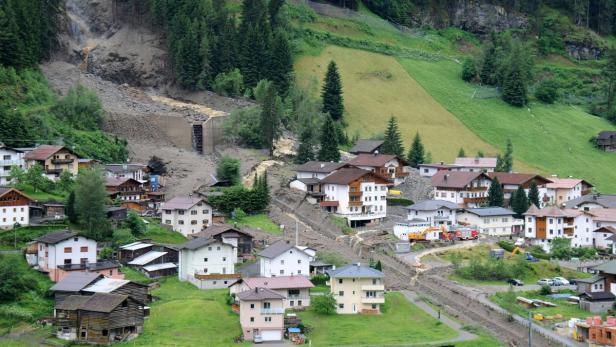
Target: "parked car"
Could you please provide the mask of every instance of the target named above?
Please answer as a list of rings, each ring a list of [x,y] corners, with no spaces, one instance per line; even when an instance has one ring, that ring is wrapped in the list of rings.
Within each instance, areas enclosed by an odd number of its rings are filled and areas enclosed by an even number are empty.
[[[568,285],[571,283],[568,280],[562,277],[556,277],[552,280],[554,281],[554,285],[558,286],[563,285]]]
[[[519,238],[515,241],[514,245],[518,247],[524,246],[525,242],[524,238]]]
[[[554,281],[551,279],[544,278],[537,281],[537,284],[542,286],[545,285],[552,286],[554,285]]]
[[[569,278],[568,280],[570,285],[576,285],[577,283],[576,279],[572,278]]]
[[[514,286],[522,286],[524,285],[523,281],[522,281],[518,279],[508,279],[506,282],[511,285]]]

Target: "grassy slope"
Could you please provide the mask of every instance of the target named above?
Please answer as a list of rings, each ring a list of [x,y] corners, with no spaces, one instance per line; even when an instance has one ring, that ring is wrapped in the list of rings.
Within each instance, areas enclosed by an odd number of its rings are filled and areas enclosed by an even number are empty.
[[[338,346],[343,345],[364,346],[387,345],[399,345],[451,339],[457,336],[456,332],[439,322],[417,307],[408,302],[401,293],[387,293],[386,297],[388,308],[387,312],[379,316],[353,315],[339,315],[325,316],[317,314],[310,310],[303,312],[299,314],[305,325],[310,326],[313,330],[308,336],[314,346]]]
[[[416,82],[408,75],[404,69],[394,58],[378,54],[333,46],[325,48],[320,56],[305,56],[296,63],[296,71],[300,81],[309,79],[313,76],[324,76],[327,65],[330,60],[335,60],[338,65],[343,83],[346,114],[350,135],[358,131],[364,136],[384,132],[388,118],[392,115],[397,117],[406,148],[410,146],[413,137],[418,130],[422,136],[425,144],[435,160],[452,160],[462,144],[469,153],[481,150],[487,153],[495,152],[495,149],[484,142],[465,127],[459,120],[440,105]]]
[[[524,317],[528,315],[528,310],[516,302],[516,297],[521,296],[532,299],[538,299],[554,303],[558,307],[546,307],[532,308],[531,312],[536,313],[540,313],[546,316],[552,316],[559,314],[563,316],[561,320],[567,320],[571,318],[579,318],[583,319],[594,314],[582,309],[577,305],[567,303],[567,301],[563,299],[555,299],[547,296],[541,295],[536,291],[529,291],[525,292],[510,293],[506,292],[498,293],[490,297],[490,300],[496,303],[500,306],[512,312]],[[548,324],[553,323],[555,321],[547,320]]]
[[[160,225],[160,220],[155,218],[147,218],[148,223],[146,233],[140,238],[147,239],[151,239],[155,242],[171,244],[180,244],[186,242],[187,239],[181,234],[165,228]]]
[[[602,130],[616,128],[604,120],[590,115],[576,108],[560,104],[548,106],[538,103],[532,103],[529,108],[516,108],[509,106],[497,98],[483,99],[472,98],[475,87],[462,81],[458,76],[460,68],[458,64],[449,61],[429,62],[405,59],[400,59],[401,64],[438,102],[454,114],[470,129],[484,140],[503,149],[507,137],[512,139],[516,158],[530,164],[547,174],[557,173],[561,176],[572,176],[585,178],[603,191],[616,193],[616,154],[602,152],[594,149],[588,140]]]
[[[275,224],[264,212],[260,214],[250,215],[243,218],[237,222],[240,226],[244,226],[255,229],[258,229],[271,234],[276,235],[282,235],[282,231],[279,225]],[[232,223],[235,223],[234,219],[229,221]]]

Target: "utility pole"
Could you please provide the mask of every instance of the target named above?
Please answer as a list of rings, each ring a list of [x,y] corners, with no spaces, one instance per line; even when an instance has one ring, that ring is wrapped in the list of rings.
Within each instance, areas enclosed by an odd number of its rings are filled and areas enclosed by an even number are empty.
[[[532,324],[531,311],[528,311],[528,340],[529,338],[528,345],[530,347],[532,347]]]

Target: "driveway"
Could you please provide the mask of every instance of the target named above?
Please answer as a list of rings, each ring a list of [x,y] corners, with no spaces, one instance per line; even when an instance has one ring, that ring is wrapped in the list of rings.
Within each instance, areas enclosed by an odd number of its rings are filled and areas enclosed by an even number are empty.
[[[268,347],[286,347],[297,346],[294,344],[289,340],[282,340],[284,341],[270,342],[265,342],[257,344],[253,343],[253,346]]]

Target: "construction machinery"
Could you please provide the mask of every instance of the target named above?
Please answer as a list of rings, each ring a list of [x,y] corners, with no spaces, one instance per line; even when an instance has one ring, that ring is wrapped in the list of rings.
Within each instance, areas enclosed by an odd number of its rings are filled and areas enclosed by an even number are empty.
[[[408,237],[410,242],[439,240],[442,233],[447,233],[447,229],[443,226],[430,226],[419,232],[409,232]]]
[[[519,247],[515,247],[512,251],[511,256],[515,256],[516,254],[524,252],[525,257],[526,260],[532,262],[538,262],[539,260],[531,254],[529,252],[525,252],[526,251],[522,248],[518,246]]]

